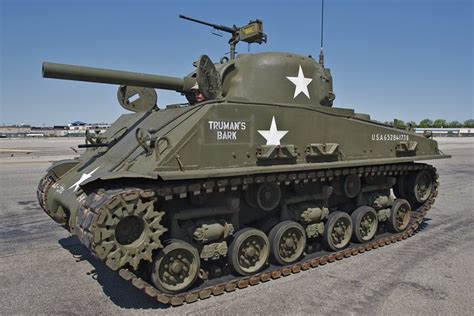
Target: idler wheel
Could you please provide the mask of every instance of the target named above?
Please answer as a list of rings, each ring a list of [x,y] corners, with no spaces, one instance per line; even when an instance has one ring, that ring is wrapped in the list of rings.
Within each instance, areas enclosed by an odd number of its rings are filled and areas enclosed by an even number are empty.
[[[289,220],[277,224],[270,232],[269,237],[271,248],[271,257],[278,263],[282,265],[286,265],[294,262],[298,260],[304,252],[306,245],[306,234],[304,228],[299,223]]]
[[[428,200],[433,191],[434,187],[433,181],[433,177],[431,173],[425,170],[422,170],[410,176],[408,183],[408,200],[413,203],[411,204],[416,206],[422,204]]]
[[[392,205],[390,215],[387,221],[388,228],[393,232],[398,233],[404,231],[407,227],[409,223],[411,215],[411,208],[410,204],[407,200],[401,199],[396,199]]]
[[[261,270],[265,265],[268,259],[270,244],[267,236],[260,230],[253,228],[245,228],[236,233],[232,242],[229,247],[229,261],[233,269],[240,275],[251,275]]]
[[[324,242],[328,249],[335,251],[340,250],[347,246],[351,238],[352,232],[352,224],[351,217],[346,213],[339,211],[337,211],[330,214],[323,234],[323,238]]]
[[[375,235],[377,231],[378,225],[378,221],[377,214],[373,208],[368,206],[361,206],[354,211],[351,215],[351,219],[353,224],[353,236],[356,241],[361,243],[365,243],[371,240]]]
[[[177,240],[178,241],[173,241],[168,245],[158,254],[153,262],[152,267],[151,278],[154,285],[160,290],[167,293],[177,293],[186,289],[192,285],[197,279],[200,268],[200,261],[199,254],[196,248],[185,242]]]
[[[281,191],[280,187],[277,183],[273,182],[266,182],[259,185],[256,192],[256,200],[258,207],[265,211],[270,211],[276,208],[280,202],[281,196]]]

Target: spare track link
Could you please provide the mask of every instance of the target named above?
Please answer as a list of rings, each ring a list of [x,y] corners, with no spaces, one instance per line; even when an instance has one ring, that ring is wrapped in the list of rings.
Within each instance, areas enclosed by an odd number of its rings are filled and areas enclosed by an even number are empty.
[[[393,176],[406,174],[418,170],[431,170],[435,176],[433,193],[424,204],[417,208],[412,214],[409,225],[405,231],[400,233],[384,234],[382,238],[376,238],[372,241],[365,244],[352,244],[346,249],[328,254],[323,252],[320,256],[308,255],[298,262],[291,265],[269,269],[251,276],[238,277],[220,282],[212,282],[213,284],[206,287],[205,283],[197,289],[192,289],[176,295],[162,293],[151,284],[141,278],[131,269],[124,267],[119,270],[119,275],[134,286],[162,304],[176,306],[219,295],[283,277],[340,260],[379,248],[411,237],[418,228],[424,217],[433,204],[438,192],[439,182],[435,167],[424,164],[406,163],[404,164],[396,164],[348,168],[281,174],[261,175],[223,179],[212,181],[191,183],[172,187],[161,187],[157,189],[157,195],[166,200],[177,198],[184,198],[189,194],[200,194],[205,192],[210,193],[215,191],[222,192],[228,190],[235,191],[239,189],[246,190],[249,184],[267,181],[275,181],[286,184],[313,181],[329,181],[335,177],[356,174],[360,176],[381,175]],[[107,195],[103,191],[88,197],[81,207],[82,208],[89,203],[102,203],[107,200]],[[82,243],[94,253],[90,246],[92,242],[90,238],[78,231],[78,235]],[[85,218],[86,223],[92,219]]]

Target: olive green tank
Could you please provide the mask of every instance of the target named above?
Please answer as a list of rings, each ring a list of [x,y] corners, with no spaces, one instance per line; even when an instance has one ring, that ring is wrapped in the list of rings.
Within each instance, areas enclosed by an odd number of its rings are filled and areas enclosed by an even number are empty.
[[[438,178],[434,167],[416,161],[446,158],[429,134],[420,135],[409,129],[399,129],[371,120],[369,115],[357,113],[352,109],[332,107],[335,98],[330,70],[309,56],[278,52],[235,55],[235,45],[240,41],[260,44],[266,41],[262,21],[256,20],[243,27],[225,27],[184,17],[231,34],[230,56],[215,64],[204,54],[193,63],[194,70],[180,78],[50,63],[43,63],[43,77],[120,85],[117,94],[119,103],[132,113],[121,115],[105,133],[87,132],[82,155],[76,159],[59,161],[52,165],[38,186],[38,200],[47,214],[77,237],[89,251],[111,269],[161,303],[178,305],[263,282],[366,251],[407,238],[416,230],[437,194]],[[173,90],[184,95],[189,102],[158,108],[156,89]]]

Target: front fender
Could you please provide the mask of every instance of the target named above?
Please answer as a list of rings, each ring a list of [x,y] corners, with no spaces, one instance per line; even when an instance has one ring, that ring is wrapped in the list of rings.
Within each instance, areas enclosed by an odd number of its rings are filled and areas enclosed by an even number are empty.
[[[54,162],[52,164],[47,170],[47,174],[49,175],[56,181],[60,178],[66,173],[77,165],[80,161],[77,159],[64,159],[66,160],[62,160]]]

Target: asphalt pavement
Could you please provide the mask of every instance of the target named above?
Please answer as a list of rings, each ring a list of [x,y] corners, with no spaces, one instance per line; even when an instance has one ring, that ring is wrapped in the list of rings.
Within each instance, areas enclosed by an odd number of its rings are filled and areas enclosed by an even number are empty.
[[[58,139],[11,140],[0,139],[0,314],[133,314],[156,313],[172,315],[192,314],[205,315],[261,314],[266,315],[310,314],[429,315],[474,315],[474,138],[441,138],[440,147],[445,153],[453,155],[452,159],[437,160],[430,162],[438,168],[441,182],[440,192],[436,202],[418,232],[407,240],[360,255],[256,286],[179,307],[164,307],[146,296],[92,258],[73,236],[53,222],[39,207],[35,194],[37,184],[52,160],[75,156],[71,148],[81,141]]]

